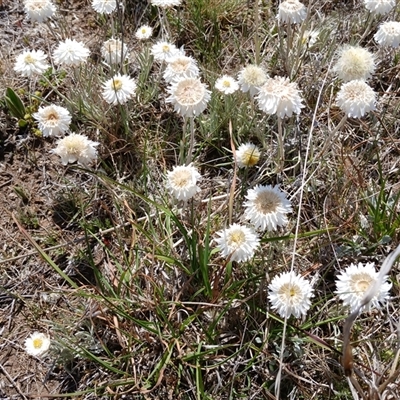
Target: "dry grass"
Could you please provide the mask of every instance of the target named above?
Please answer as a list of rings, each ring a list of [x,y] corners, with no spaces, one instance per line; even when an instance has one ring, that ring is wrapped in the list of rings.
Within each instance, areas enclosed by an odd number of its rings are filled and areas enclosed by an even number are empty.
[[[334,294],[336,274],[352,262],[380,262],[399,244],[398,188],[399,130],[399,51],[379,48],[372,37],[380,22],[390,17],[369,17],[361,3],[310,2],[306,25],[293,31],[318,30],[318,40],[311,46],[296,40],[288,53],[285,27],[276,25],[277,3],[260,1],[258,20],[254,1],[194,0],[166,13],[173,41],[199,62],[202,78],[210,88],[222,73],[236,75],[245,64],[258,59],[271,76],[290,76],[301,88],[305,106],[300,115],[283,120],[284,161],[278,159],[278,118],[261,113],[245,93],[236,93],[233,101],[214,93],[205,113],[195,121],[195,147],[193,158],[202,175],[201,192],[188,204],[175,203],[165,189],[165,173],[176,165],[182,152],[182,120],[165,101],[166,89],[159,66],[151,61],[149,45],[133,38],[137,27],[145,22],[156,28],[152,43],[161,33],[159,10],[144,3],[126,0],[125,14],[116,14],[113,19],[95,14],[88,1],[57,1],[59,12],[53,24],[34,24],[23,18],[23,4],[5,0],[0,11],[0,95],[9,87],[19,94],[29,115],[48,102],[66,106],[73,116],[72,130],[101,142],[99,160],[92,168],[64,167],[51,151],[56,141],[39,136],[33,118],[26,116],[28,126],[20,128],[0,96],[0,203],[1,207],[0,312],[0,397],[6,399],[55,398],[106,399],[275,399],[280,385],[280,399],[375,399],[373,390],[397,371],[398,331],[398,265],[391,270],[392,298],[386,308],[362,314],[351,331],[354,361],[353,385],[346,380],[341,362],[343,324],[348,312]],[[234,223],[241,220],[245,191],[257,184],[280,184],[290,196],[294,211],[286,228],[262,236],[262,245],[250,263],[228,263],[216,253],[213,235],[227,225],[231,197]],[[344,115],[334,102],[341,83],[331,70],[338,48],[350,40],[376,53],[377,68],[369,83],[379,95],[377,110],[360,119],[348,118],[333,136]],[[13,71],[15,58],[24,48],[41,49],[50,55],[59,38],[71,36],[88,44],[92,56],[83,68],[48,75],[50,83],[22,78]],[[124,70],[138,82],[137,98],[126,106],[109,107],[101,98],[101,85],[111,72],[101,61],[100,44],[111,35],[111,24],[132,52]],[[271,310],[267,298],[269,282],[279,273],[290,270],[292,262],[296,271],[311,280],[315,291],[311,308],[304,318],[285,321]],[[233,172],[230,123],[235,146],[251,140],[264,151],[258,168]],[[50,353],[42,359],[25,354],[23,341],[33,331],[47,332],[53,341]],[[383,390],[382,399],[397,399],[400,395],[397,377]]]

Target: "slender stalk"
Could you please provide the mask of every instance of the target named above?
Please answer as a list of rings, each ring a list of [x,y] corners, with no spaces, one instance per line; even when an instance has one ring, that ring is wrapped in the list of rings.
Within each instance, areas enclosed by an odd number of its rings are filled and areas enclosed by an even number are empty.
[[[278,158],[279,170],[282,171],[284,166],[284,158],[285,160],[284,148],[283,131],[282,118],[278,116],[278,134],[277,138],[278,142]]]
[[[194,135],[194,118],[193,116],[189,118],[190,124],[190,136],[189,149],[186,160],[186,165],[188,165],[190,164],[192,160],[192,156],[194,149],[195,136]]]

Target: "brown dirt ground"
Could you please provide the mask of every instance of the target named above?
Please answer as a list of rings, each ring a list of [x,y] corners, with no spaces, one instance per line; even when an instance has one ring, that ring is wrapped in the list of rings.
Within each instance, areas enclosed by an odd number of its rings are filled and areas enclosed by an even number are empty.
[[[87,183],[86,178],[70,169],[62,168],[57,156],[50,154],[53,143],[28,135],[18,128],[17,121],[6,113],[3,105],[0,109],[0,314],[0,399],[55,398],[48,395],[77,389],[80,385],[78,376],[59,370],[47,359],[38,359],[25,354],[23,341],[34,331],[46,331],[45,321],[52,310],[55,301],[69,303],[64,299],[48,300],[48,296],[63,286],[64,282],[37,253],[28,236],[32,237],[43,249],[58,243],[69,243],[82,234],[75,224],[72,228],[63,220],[66,197],[70,191]],[[4,93],[7,86],[16,89],[24,86],[13,73],[12,69],[16,55],[24,48],[42,48],[47,54],[54,40],[45,24],[32,24],[25,19],[21,1],[3,0],[0,4],[0,93]],[[93,12],[88,1],[62,1],[57,4],[60,11],[57,18],[73,29],[73,37],[78,40],[84,40],[92,50],[97,46],[96,32],[99,28],[93,22]],[[72,247],[60,250],[48,251],[49,256],[64,268],[68,266],[67,254]],[[68,316],[58,315],[61,320]],[[27,235],[22,232],[26,228]]]

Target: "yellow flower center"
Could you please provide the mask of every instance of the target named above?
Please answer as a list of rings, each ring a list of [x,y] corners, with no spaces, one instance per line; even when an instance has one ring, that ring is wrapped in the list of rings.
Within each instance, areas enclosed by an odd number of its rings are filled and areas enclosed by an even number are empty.
[[[166,44],[164,44],[162,48],[162,50],[165,54],[166,53],[170,51],[170,46]]]
[[[294,285],[290,283],[285,283],[280,289],[278,293],[280,298],[281,298],[284,303],[292,303],[295,301],[299,294],[299,289],[297,285]]]
[[[35,63],[35,59],[29,54],[27,55],[26,56],[24,60],[26,63],[33,64]]]
[[[227,242],[228,242],[228,245],[233,246],[231,247],[237,248],[245,242],[246,238],[244,232],[240,230],[238,230],[231,233],[229,238]]]
[[[43,344],[43,339],[41,338],[35,338],[33,341],[33,346],[35,349],[39,349],[42,348]]]
[[[115,91],[117,91],[121,90],[122,86],[123,85],[122,80],[118,79],[114,79],[112,82],[112,86]]]
[[[257,150],[253,149],[249,149],[245,151],[242,157],[242,163],[247,166],[251,167],[257,164],[260,158],[260,154]]]

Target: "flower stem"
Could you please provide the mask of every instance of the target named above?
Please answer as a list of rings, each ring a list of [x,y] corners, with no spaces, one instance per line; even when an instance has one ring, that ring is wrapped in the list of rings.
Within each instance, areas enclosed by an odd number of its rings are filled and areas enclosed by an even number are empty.
[[[189,149],[186,160],[186,165],[189,165],[192,161],[192,154],[193,152],[195,139],[194,134],[194,118],[193,116],[189,118],[190,124],[190,136]]]

